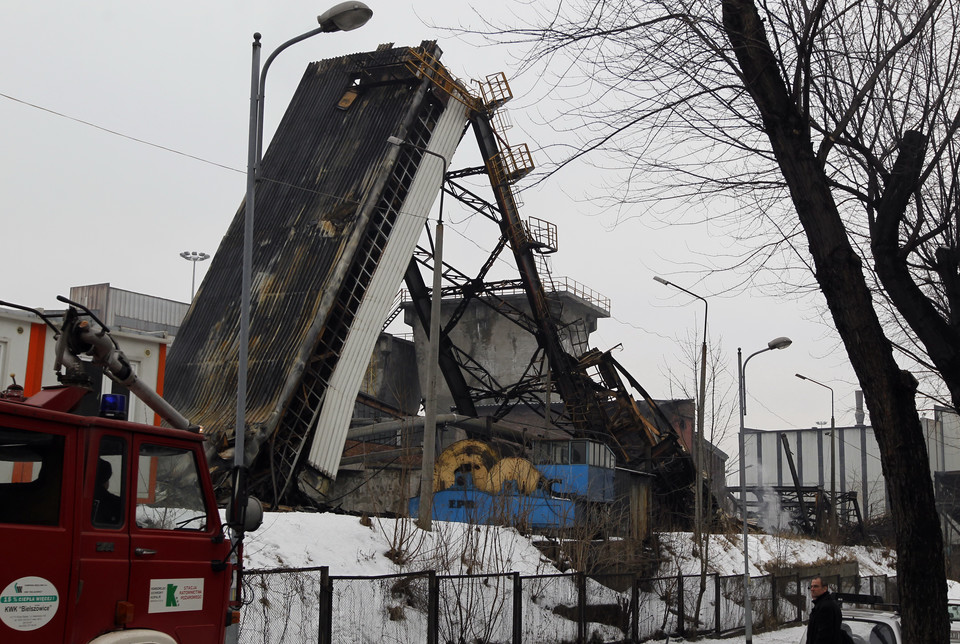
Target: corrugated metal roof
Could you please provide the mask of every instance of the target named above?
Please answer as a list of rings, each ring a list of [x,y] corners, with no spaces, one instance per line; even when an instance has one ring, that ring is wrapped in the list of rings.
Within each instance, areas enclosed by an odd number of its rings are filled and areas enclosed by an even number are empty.
[[[335,478],[353,411],[357,394],[373,348],[384,320],[392,309],[399,284],[410,260],[431,207],[440,192],[444,172],[461,139],[467,119],[467,109],[462,103],[451,101],[431,131],[429,140],[423,141],[424,147],[432,152],[424,163],[420,163],[406,196],[398,207],[398,216],[387,246],[378,264],[363,304],[352,327],[344,351],[330,379],[330,388],[318,421],[307,461],[327,477]],[[416,158],[424,156],[417,151],[410,151],[410,156]]]
[[[264,158],[256,197],[247,412],[247,459],[250,463],[285,416],[297,421],[312,412],[298,408],[297,395],[312,409],[323,395],[315,383],[325,381],[334,366],[323,362],[342,346],[358,305],[351,300],[365,297],[364,281],[376,266],[356,265],[353,258],[370,240],[369,230],[382,226],[383,199],[402,197],[411,178],[391,177],[399,150],[386,141],[390,135],[405,139],[424,124],[418,115],[425,110],[443,111],[442,103],[430,95],[430,83],[414,75],[405,64],[411,50],[397,47],[310,63]],[[189,419],[204,426],[215,451],[229,446],[234,429],[244,206],[240,207],[212,262],[168,357],[165,397]],[[337,107],[349,89],[358,95],[346,110]],[[440,56],[434,43],[423,43],[435,56]],[[402,276],[402,271],[395,277],[394,294]],[[406,182],[401,192],[392,184]],[[363,261],[376,261],[375,253]]]
[[[160,331],[175,334],[188,309],[188,305],[184,303],[116,288],[107,283],[70,287],[70,299],[82,304],[91,310],[111,329],[132,329],[149,332]]]

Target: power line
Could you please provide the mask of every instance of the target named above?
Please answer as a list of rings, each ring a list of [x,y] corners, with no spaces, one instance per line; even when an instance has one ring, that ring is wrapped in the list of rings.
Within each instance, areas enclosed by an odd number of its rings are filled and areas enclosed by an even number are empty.
[[[245,175],[247,171],[210,160],[166,146],[120,132],[77,117],[73,116],[0,92],[0,97],[64,119],[84,125],[115,136],[207,164],[216,167]],[[266,177],[259,177],[258,181],[267,182],[347,202],[359,204],[359,200],[346,198],[342,196],[326,193],[313,189]],[[485,250],[477,241],[451,227],[453,232],[480,249]],[[429,215],[418,215],[405,210],[399,210],[398,214],[416,217],[425,221],[429,220]],[[498,257],[497,262],[512,267],[513,265],[502,257]],[[471,213],[459,223],[473,221],[475,213]]]
[[[142,139],[72,116],[2,93],[0,96],[14,102],[108,133],[118,137],[165,151],[223,169],[242,174],[246,174],[246,170],[233,167],[207,159],[166,146]],[[327,193],[282,181],[260,176],[257,181],[276,184],[314,194],[352,203],[360,203],[355,199],[348,199],[342,196]]]
[[[76,117],[71,116],[0,92],[0,97],[71,121],[79,123],[116,136],[198,161],[235,172],[243,174],[245,171],[178,150],[119,132]]]

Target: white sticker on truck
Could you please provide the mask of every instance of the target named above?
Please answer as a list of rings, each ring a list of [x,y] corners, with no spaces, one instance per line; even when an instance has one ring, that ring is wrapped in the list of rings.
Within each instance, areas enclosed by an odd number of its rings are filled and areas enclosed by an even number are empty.
[[[148,613],[159,613],[203,610],[203,592],[204,582],[203,578],[183,578],[179,579],[151,579],[150,586],[148,608]]]
[[[16,579],[0,592],[0,620],[12,629],[19,631],[30,631],[39,629],[51,621],[57,612],[59,604],[58,592],[51,582],[41,577],[30,576]]]

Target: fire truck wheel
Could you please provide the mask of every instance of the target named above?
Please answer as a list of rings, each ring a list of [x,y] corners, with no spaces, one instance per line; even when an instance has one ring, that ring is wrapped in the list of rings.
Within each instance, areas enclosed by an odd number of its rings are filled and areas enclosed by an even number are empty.
[[[89,644],[177,644],[176,640],[168,635],[156,631],[141,629],[130,629],[132,630],[117,631],[103,635],[91,640]]]

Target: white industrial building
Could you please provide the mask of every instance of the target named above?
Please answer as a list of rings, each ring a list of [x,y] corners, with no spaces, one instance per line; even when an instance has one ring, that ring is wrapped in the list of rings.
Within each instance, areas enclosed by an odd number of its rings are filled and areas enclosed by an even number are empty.
[[[107,284],[71,287],[69,299],[87,306],[108,327],[141,380],[162,395],[163,391],[163,376],[167,352],[173,341],[175,332],[187,309],[187,304],[114,288]],[[45,387],[59,384],[54,370],[56,343],[54,331],[34,313],[0,306],[0,389],[15,382],[23,387],[27,397]],[[94,392],[80,405],[93,407],[87,412],[94,413],[100,393],[122,393],[128,395],[128,419],[141,423],[160,424],[153,412],[123,388],[103,375],[99,369],[91,366],[89,373],[93,378]],[[40,311],[58,325],[63,311]]]
[[[803,486],[817,486],[831,491],[831,453],[833,465],[835,491],[840,494],[855,492],[863,519],[878,517],[887,513],[888,507],[879,449],[872,427],[862,424],[863,412],[858,410],[857,417],[861,424],[835,428],[835,440],[831,442],[831,428],[826,426],[802,429],[768,430],[745,429],[746,487]],[[925,431],[931,474],[960,471],[960,419],[952,409],[936,406],[933,418],[922,419]],[[785,437],[793,460],[797,479],[795,483],[781,436]]]

